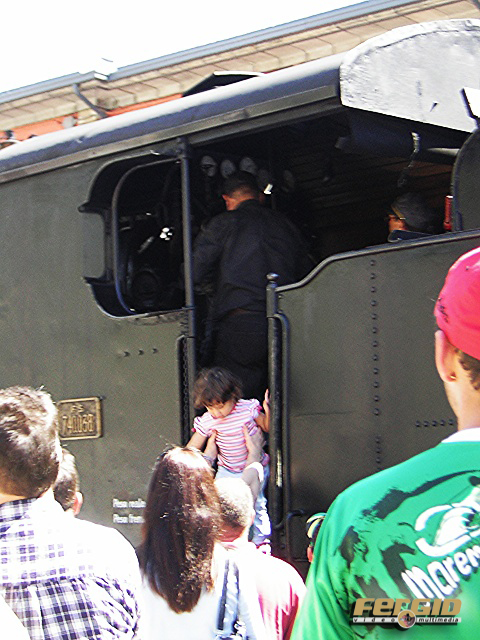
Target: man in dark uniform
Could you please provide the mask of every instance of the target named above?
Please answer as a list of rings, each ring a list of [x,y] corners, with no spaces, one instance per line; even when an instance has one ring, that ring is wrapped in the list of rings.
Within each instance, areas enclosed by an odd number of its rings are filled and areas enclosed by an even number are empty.
[[[193,256],[194,268],[194,281],[197,286],[213,285],[214,291],[210,316],[213,322],[213,364],[229,369],[241,379],[244,387],[244,397],[262,397],[267,385],[267,339],[266,296],[267,274],[273,272],[279,275],[279,284],[287,284],[301,279],[312,267],[299,231],[286,217],[263,206],[255,177],[247,172],[237,172],[225,181],[223,196],[227,211],[213,218],[196,239]]]
[[[442,222],[441,218],[433,209],[428,206],[423,198],[419,193],[411,192],[407,192],[397,197],[390,206],[390,210],[388,214],[388,223],[389,231],[388,242],[396,242],[420,237],[441,232]]]

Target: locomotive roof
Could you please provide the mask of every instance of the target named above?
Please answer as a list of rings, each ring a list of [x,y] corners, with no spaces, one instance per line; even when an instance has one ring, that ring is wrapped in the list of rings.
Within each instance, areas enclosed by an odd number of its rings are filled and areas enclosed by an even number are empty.
[[[418,24],[400,28],[369,40],[348,52],[309,62],[230,85],[69,129],[33,138],[0,151],[0,182],[101,156],[153,144],[187,135],[210,132],[212,136],[226,128],[242,123],[247,126],[255,120],[280,113],[287,119],[308,108],[311,115],[324,104],[364,110],[462,131],[471,131],[475,124],[465,108],[462,93],[463,87],[480,88],[478,69],[480,58],[480,20],[452,20]]]

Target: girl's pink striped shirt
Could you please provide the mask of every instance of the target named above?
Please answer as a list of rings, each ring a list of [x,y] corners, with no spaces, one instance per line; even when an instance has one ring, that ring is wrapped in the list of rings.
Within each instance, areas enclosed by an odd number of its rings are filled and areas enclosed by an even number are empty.
[[[233,472],[242,473],[248,454],[242,427],[246,425],[250,435],[254,434],[258,428],[255,419],[261,411],[261,406],[257,399],[239,399],[231,411],[225,418],[213,418],[207,411],[201,416],[195,418],[193,429],[201,435],[208,438],[215,429],[217,433],[216,442],[218,449],[218,464]],[[266,464],[268,459],[265,453],[261,464]]]

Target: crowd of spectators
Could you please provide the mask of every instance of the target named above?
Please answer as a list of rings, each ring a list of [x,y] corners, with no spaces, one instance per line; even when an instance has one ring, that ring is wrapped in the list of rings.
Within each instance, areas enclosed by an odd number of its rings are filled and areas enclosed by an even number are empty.
[[[253,640],[288,640],[305,587],[297,571],[281,560],[265,555],[247,540],[254,516],[254,501],[263,482],[263,436],[260,430],[252,436],[244,430],[248,453],[242,477],[225,480],[226,486],[215,485],[214,469],[208,459],[216,455],[215,435],[207,442],[206,455],[193,447],[174,447],[158,457],[150,482],[144,516],[143,541],[136,551],[118,531],[77,518],[83,501],[74,456],[59,444],[56,408],[47,392],[22,386],[0,390],[0,550],[2,570],[0,577],[0,628],[2,638],[40,640],[120,639],[191,638],[198,640],[229,637],[247,637]],[[240,525],[228,518],[233,509],[226,506],[230,487],[233,501],[242,496],[237,506],[244,516]]]
[[[158,457],[149,485],[142,542],[136,551],[118,531],[76,518],[82,502],[74,458],[60,446],[56,408],[46,391],[14,386],[0,391],[0,630],[3,638],[41,640],[192,638],[203,640],[232,638],[260,640],[312,640],[316,638],[389,637],[392,629],[376,623],[369,627],[352,625],[351,608],[359,598],[364,605],[386,595],[402,599],[409,588],[417,603],[448,598],[463,611],[462,619],[442,636],[436,628],[417,628],[419,637],[473,638],[478,626],[478,518],[480,499],[477,450],[480,446],[480,248],[463,255],[450,270],[436,305],[435,362],[449,401],[458,419],[458,431],[433,449],[355,484],[339,495],[327,514],[314,514],[307,522],[307,537],[317,541],[307,556],[312,563],[306,589],[297,571],[287,563],[260,551],[247,539],[255,517],[254,504],[263,483],[263,434],[243,426],[247,457],[240,477],[215,478],[211,460],[219,452],[214,434],[208,438],[204,455],[193,446],[174,447]],[[406,609],[410,623],[415,624],[415,613]]]

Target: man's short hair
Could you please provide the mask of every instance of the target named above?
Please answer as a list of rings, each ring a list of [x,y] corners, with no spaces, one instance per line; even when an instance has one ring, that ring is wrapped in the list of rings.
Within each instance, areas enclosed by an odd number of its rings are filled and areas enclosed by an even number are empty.
[[[215,483],[219,497],[221,510],[222,523],[223,529],[231,529],[240,532],[250,527],[252,520],[252,513],[254,508],[252,492],[246,483],[241,478],[220,478],[215,481]]]
[[[480,387],[480,361],[477,359],[465,353],[459,349],[455,348],[458,355],[460,363],[463,369],[467,372],[470,382],[475,390],[479,391]]]
[[[255,176],[249,172],[243,171],[237,171],[227,178],[224,183],[223,194],[230,196],[237,192],[240,192],[244,194],[250,194],[253,198],[257,198],[260,192]]]
[[[16,386],[0,390],[0,492],[30,498],[38,497],[53,485],[58,474],[60,448],[57,431],[57,412],[50,395],[43,391],[25,387]]]
[[[391,205],[391,210],[397,218],[404,221],[408,230],[425,233],[438,233],[441,221],[435,211],[427,205],[421,194],[414,192],[408,192],[399,195]]]
[[[60,503],[65,512],[74,508],[77,493],[79,490],[79,478],[74,455],[66,449],[62,447],[62,457],[57,478],[53,488],[55,500]]]

